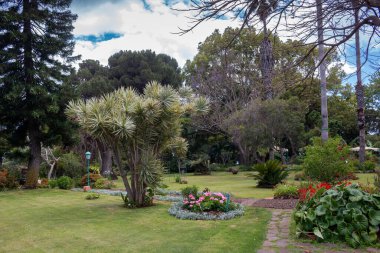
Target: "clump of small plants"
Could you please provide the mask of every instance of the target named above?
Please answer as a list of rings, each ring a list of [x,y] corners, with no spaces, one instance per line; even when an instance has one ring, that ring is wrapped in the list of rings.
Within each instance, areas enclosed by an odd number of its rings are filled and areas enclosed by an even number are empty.
[[[96,193],[92,193],[88,194],[85,198],[87,200],[91,200],[98,199],[100,196],[100,194]]]
[[[348,182],[341,182],[334,186],[328,183],[321,183],[304,187],[299,190],[300,200],[295,212],[294,217],[296,225],[296,235],[299,237],[307,237],[321,242],[328,241],[343,241],[354,248],[362,246],[372,245],[379,242],[380,208],[380,195],[376,194],[371,194],[361,189],[359,185]]]

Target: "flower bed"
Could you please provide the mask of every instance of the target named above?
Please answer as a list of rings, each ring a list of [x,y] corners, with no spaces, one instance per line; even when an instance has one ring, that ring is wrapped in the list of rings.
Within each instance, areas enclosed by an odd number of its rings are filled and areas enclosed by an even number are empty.
[[[194,212],[184,209],[183,208],[183,203],[181,202],[177,202],[172,204],[172,206],[168,209],[170,215],[174,216],[179,219],[200,220],[226,220],[231,219],[235,217],[242,216],[244,213],[244,209],[242,205],[238,204],[236,204],[236,209],[225,212]]]
[[[243,215],[244,211],[243,206],[230,201],[229,196],[226,197],[223,193],[214,193],[207,191],[197,195],[195,190],[194,192],[184,196],[183,202],[178,202],[173,204],[169,211],[170,214],[180,219],[205,220],[214,220],[219,219],[221,220],[230,219],[234,217]]]

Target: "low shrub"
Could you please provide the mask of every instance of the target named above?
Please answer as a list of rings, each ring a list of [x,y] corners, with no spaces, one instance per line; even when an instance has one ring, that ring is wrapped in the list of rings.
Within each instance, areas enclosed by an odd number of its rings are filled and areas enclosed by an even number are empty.
[[[2,190],[13,189],[17,188],[19,185],[17,181],[17,179],[16,174],[4,169],[5,170],[0,170],[0,191]]]
[[[190,195],[192,195],[196,197],[198,196],[198,187],[195,185],[191,186],[189,186],[182,189],[181,192],[182,196],[185,198],[186,198]]]
[[[57,176],[68,176],[72,178],[79,177],[85,173],[86,169],[84,165],[82,163],[81,158],[76,154],[71,152],[61,155],[59,160],[57,164]]]
[[[370,194],[364,191],[356,184],[341,183],[341,184],[327,190],[322,187],[315,192],[313,196],[298,204],[297,208],[294,215],[297,236],[305,236],[316,239],[319,241],[344,241],[352,247],[356,248],[360,246],[371,245],[378,241],[377,231],[379,231],[380,219],[380,195]]]
[[[52,179],[48,181],[49,188],[53,189],[57,187],[57,180]]]
[[[73,182],[71,178],[67,176],[61,176],[61,177],[57,179],[57,185],[59,189],[71,189],[73,184]]]
[[[113,181],[105,179],[106,178],[99,178],[99,180],[98,178],[94,184],[94,188],[99,189],[110,189],[115,187],[116,186]]]
[[[231,171],[231,173],[235,175],[238,174],[239,170],[235,168],[234,167]]]
[[[330,138],[325,142],[323,144],[321,138],[313,138],[312,141],[313,145],[307,146],[303,165],[306,176],[311,179],[315,181],[325,182],[329,182],[333,183],[338,181],[349,173],[353,171],[353,167],[351,162],[348,158],[350,153],[349,147],[347,145],[343,144],[343,140],[340,138]]]
[[[176,175],[175,180],[176,183],[180,183],[181,181],[181,176],[180,175]]]
[[[253,167],[253,170],[258,172],[258,174],[253,176],[257,181],[258,179],[258,185],[256,186],[263,188],[272,188],[283,181],[288,175],[288,172],[283,169],[280,162],[275,160],[270,160],[265,163],[261,163],[257,164]]]
[[[92,193],[88,194],[85,198],[85,199],[90,200],[98,199],[100,196],[100,194],[96,193]]]
[[[90,182],[90,186],[93,187],[94,187],[95,182],[99,179],[102,178],[100,174],[96,174],[90,173],[89,176]],[[83,176],[81,180],[81,186],[85,186],[89,183],[87,182],[88,180],[88,176],[87,174]]]
[[[298,187],[294,185],[282,184],[278,184],[274,189],[274,198],[277,199],[297,199],[299,198]]]
[[[185,179],[181,179],[180,184],[188,184],[188,181]]]
[[[40,188],[49,188],[49,180],[46,178],[45,178],[38,180],[38,182],[37,187]]]

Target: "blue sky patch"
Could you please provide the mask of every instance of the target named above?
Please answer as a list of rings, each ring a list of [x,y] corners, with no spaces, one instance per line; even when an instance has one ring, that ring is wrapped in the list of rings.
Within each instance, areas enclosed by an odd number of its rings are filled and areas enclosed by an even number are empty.
[[[104,33],[99,35],[89,34],[91,35],[79,35],[75,37],[75,40],[82,41],[89,41],[93,43],[94,43],[111,40],[117,38],[119,38],[124,35],[120,33],[109,32]]]

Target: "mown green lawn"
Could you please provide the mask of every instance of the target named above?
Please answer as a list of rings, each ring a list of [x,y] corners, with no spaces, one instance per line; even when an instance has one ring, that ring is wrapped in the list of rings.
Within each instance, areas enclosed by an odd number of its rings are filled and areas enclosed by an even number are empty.
[[[240,253],[249,252],[254,252],[259,249],[265,237],[267,223],[270,217],[270,212],[263,209],[247,208],[245,216],[226,221],[200,221],[178,220],[167,213],[170,203],[158,202],[155,206],[141,209],[127,209],[122,206],[121,198],[103,195],[97,200],[85,200],[86,193],[58,190],[41,189],[39,190],[0,192],[0,252],[145,252],[236,252]]]

